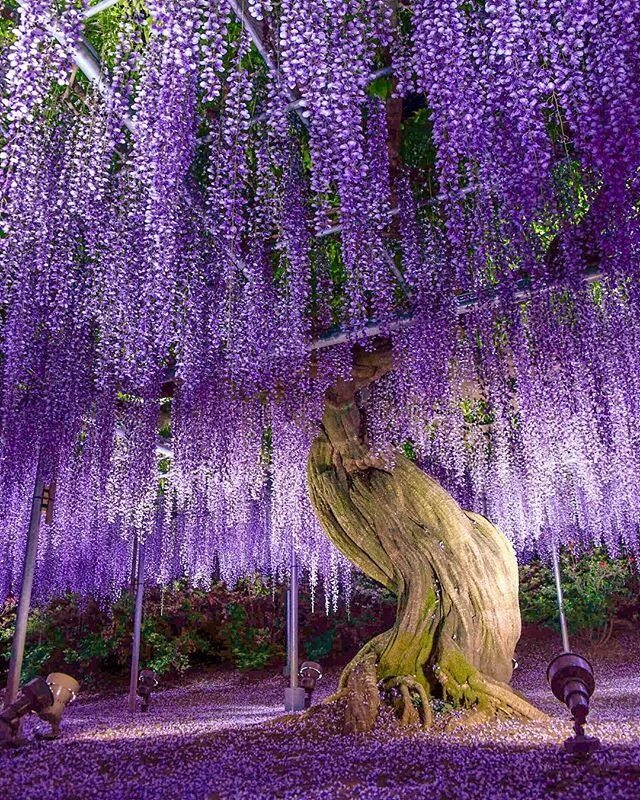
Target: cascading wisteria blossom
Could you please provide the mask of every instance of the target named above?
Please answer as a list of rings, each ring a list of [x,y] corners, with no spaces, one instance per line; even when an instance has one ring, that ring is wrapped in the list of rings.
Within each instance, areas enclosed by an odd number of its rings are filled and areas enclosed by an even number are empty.
[[[69,588],[109,596],[130,581],[133,540],[146,540],[148,571],[162,584],[181,576],[203,585],[215,574],[231,582],[257,571],[284,576],[293,546],[312,583],[324,579],[334,603],[339,586],[348,589],[349,567],[320,531],[306,495],[306,462],[329,384],[350,374],[350,343],[366,341],[369,325],[393,336],[395,370],[371,388],[366,417],[373,448],[393,459],[389,444],[410,451],[465,504],[492,517],[523,551],[557,536],[584,545],[638,548],[639,346],[640,7],[632,0],[492,0],[486,3],[422,0],[403,6],[382,0],[255,0],[244,6],[254,25],[247,29],[229,2],[152,0],[146,10],[123,0],[104,13],[108,35],[89,29],[105,59],[105,82],[95,87],[71,70],[86,3],[25,2],[3,48],[0,183],[0,452],[1,596],[17,588],[30,503],[36,474],[56,490],[54,521],[42,528],[37,591],[41,597]],[[338,346],[317,349],[338,327],[345,335]]]
[[[391,37],[388,15],[380,12],[390,6],[379,2],[308,0],[302,3],[291,1],[283,3],[280,34],[283,76],[289,89],[302,95],[305,100],[304,113],[309,125],[309,146],[313,164],[311,184],[316,200],[315,225],[319,231],[336,221],[332,214],[332,196],[339,197],[339,221],[341,226],[342,252],[346,274],[345,299],[347,317],[357,332],[362,333],[371,299],[376,316],[389,315],[392,298],[392,286],[381,237],[388,222],[390,192],[387,157],[385,113],[383,103],[367,100],[366,88],[377,46],[386,47]]]
[[[453,358],[456,374],[450,382],[449,396],[433,414],[417,413],[413,395],[393,390],[395,440],[408,440],[420,461],[446,484],[462,504],[486,514],[506,532],[521,551],[536,546],[545,551],[551,535],[582,549],[597,541],[617,553],[621,546],[637,550],[640,512],[636,481],[638,452],[637,421],[638,356],[637,311],[627,295],[605,283],[571,294],[567,292],[539,295],[517,307],[485,308],[467,318]],[[371,417],[375,420],[390,412],[384,392],[372,400]]]

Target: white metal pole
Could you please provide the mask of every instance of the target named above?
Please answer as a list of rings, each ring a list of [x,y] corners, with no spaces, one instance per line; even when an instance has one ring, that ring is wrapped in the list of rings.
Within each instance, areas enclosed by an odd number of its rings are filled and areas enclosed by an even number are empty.
[[[117,4],[120,0],[102,0],[94,5],[87,8],[84,13],[84,18],[89,19],[99,14]]]
[[[137,570],[135,603],[130,680],[129,697],[129,709],[133,714],[136,709],[136,702],[138,678],[141,637],[141,631],[144,589],[144,577],[145,549],[144,544],[138,540],[137,550],[138,554],[137,561],[138,570]]]
[[[290,669],[290,659],[291,637],[291,633],[290,622],[291,618],[290,605],[290,601],[291,593],[290,586],[288,586],[286,592],[286,662],[284,672],[285,677],[289,675]]]
[[[551,541],[551,549],[554,577],[556,589],[558,607],[563,648],[564,652],[571,652],[568,634],[566,619],[564,611],[564,605],[558,553],[555,537]]]
[[[130,581],[130,591],[133,596],[136,592],[137,582],[138,558],[138,533],[136,529],[134,536],[132,550],[132,563]]]
[[[10,659],[7,684],[4,700],[5,707],[13,703],[18,695],[25,646],[28,618],[30,607],[43,502],[44,488],[42,481],[37,475],[32,501],[29,526],[23,568],[22,578]]]
[[[297,560],[293,544],[292,542],[291,553],[291,562],[289,610],[289,655],[290,689],[297,689],[298,685],[298,663],[299,659],[298,650],[299,622],[298,571]]]

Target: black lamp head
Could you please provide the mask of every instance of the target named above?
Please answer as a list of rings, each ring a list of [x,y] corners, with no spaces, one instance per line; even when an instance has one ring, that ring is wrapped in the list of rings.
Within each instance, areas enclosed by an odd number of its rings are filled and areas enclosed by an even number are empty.
[[[147,711],[149,706],[150,698],[152,692],[158,685],[158,677],[154,670],[148,669],[142,669],[139,675],[137,694],[141,697],[142,703],[142,710]]]
[[[0,713],[0,738],[5,742],[13,742],[17,739],[20,719],[32,712],[40,713],[54,704],[54,695],[45,678],[37,677],[25,684],[14,702],[3,709]]]

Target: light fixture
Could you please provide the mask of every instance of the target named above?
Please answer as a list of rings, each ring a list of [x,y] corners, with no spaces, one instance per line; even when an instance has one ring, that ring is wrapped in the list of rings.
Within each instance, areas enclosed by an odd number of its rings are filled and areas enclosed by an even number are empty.
[[[300,677],[300,686],[305,692],[305,708],[311,707],[312,696],[316,686],[317,681],[322,678],[322,671],[320,665],[316,662],[306,661],[302,663],[299,671]]]
[[[41,677],[37,677],[23,686],[16,700],[0,712],[0,740],[5,744],[17,744],[19,740],[20,722],[23,717],[32,712],[39,713],[43,710],[53,705],[54,701],[53,693],[47,681]]]
[[[20,720],[29,713],[34,712],[42,719],[50,723],[51,727],[51,733],[39,736],[39,738],[56,739],[60,734],[60,721],[66,705],[75,699],[80,687],[75,679],[63,673],[51,673],[47,678],[37,677],[23,686],[18,697],[15,701],[0,712],[0,740],[6,744],[15,744],[19,743]]]
[[[142,669],[139,675],[137,694],[142,700],[141,710],[145,713],[148,709],[152,691],[158,686],[158,681],[157,674],[152,669]]]
[[[46,680],[52,695],[53,702],[48,706],[36,712],[40,718],[50,723],[51,727],[51,733],[42,735],[40,738],[53,739],[60,737],[60,721],[66,706],[75,700],[80,688],[79,682],[72,677],[64,673],[50,673]]]
[[[584,728],[589,711],[589,702],[595,688],[595,680],[592,667],[584,657],[570,652],[564,652],[553,659],[547,668],[547,679],[554,696],[568,707],[573,719],[575,735],[564,742],[565,751],[573,755],[584,757],[589,755],[599,747],[600,743],[597,738],[585,736]]]

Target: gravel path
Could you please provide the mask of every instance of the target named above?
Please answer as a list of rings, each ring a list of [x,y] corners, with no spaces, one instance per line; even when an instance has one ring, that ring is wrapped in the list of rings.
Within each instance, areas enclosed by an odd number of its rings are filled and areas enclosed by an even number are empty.
[[[292,800],[339,800],[353,798],[389,800],[569,800],[637,800],[640,796],[640,636],[616,641],[595,661],[597,682],[589,732],[600,737],[604,747],[586,764],[571,763],[558,745],[571,731],[563,709],[551,696],[545,682],[545,666],[554,651],[554,639],[532,640],[519,648],[520,668],[515,672],[514,686],[553,717],[549,723],[493,723],[454,733],[397,732],[390,717],[373,736],[347,738],[332,731],[326,720],[309,721],[304,725],[280,723],[261,724],[281,714],[284,681],[278,677],[253,678],[235,673],[220,673],[156,693],[149,714],[128,715],[124,696],[79,700],[68,709],[64,722],[65,738],[56,742],[31,742],[20,750],[0,752],[0,800],[229,800],[286,798]],[[322,682],[317,699],[334,689],[338,674],[330,674]],[[25,733],[47,727],[36,719],[30,719]]]

